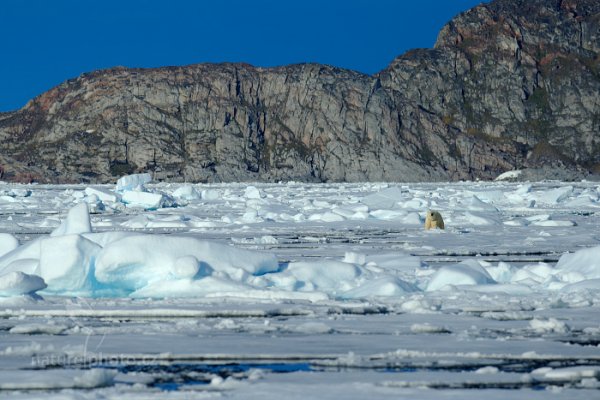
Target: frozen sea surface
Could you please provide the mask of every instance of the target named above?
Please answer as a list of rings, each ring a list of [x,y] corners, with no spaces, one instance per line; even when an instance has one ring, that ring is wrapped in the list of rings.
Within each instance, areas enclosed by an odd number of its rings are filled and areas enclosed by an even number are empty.
[[[399,184],[149,184],[146,179],[124,179],[117,192],[114,186],[0,185],[0,255],[0,364],[0,397],[13,398],[318,398],[505,399],[600,399],[600,279],[599,186],[590,182]],[[444,216],[446,230],[424,231],[425,210],[435,209]],[[91,211],[89,220],[79,212],[84,202]]]

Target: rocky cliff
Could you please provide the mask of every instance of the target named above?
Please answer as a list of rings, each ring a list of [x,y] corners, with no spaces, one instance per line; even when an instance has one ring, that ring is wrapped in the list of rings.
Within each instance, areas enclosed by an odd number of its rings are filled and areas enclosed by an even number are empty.
[[[294,180],[329,181],[390,180],[396,181],[490,179],[505,171],[521,167],[541,171],[540,177],[553,177],[549,171],[561,171],[574,178],[600,171],[600,3],[596,0],[497,0],[462,13],[444,26],[433,49],[414,50],[396,58],[384,71],[372,76],[324,65],[307,64],[273,68],[259,68],[242,64],[209,64],[151,69],[116,68],[84,74],[33,99],[20,111],[0,114],[0,160],[2,179],[56,182],[108,182],[125,173],[152,171],[156,179],[199,181]]]

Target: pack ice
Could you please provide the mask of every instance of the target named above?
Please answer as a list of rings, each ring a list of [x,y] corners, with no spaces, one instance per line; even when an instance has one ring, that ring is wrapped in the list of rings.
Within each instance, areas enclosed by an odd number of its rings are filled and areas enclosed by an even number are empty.
[[[231,246],[184,236],[114,232],[92,233],[87,202],[82,202],[73,207],[59,227],[49,235],[19,246],[15,238],[7,234],[2,235],[2,255],[0,259],[0,296],[31,294],[43,290],[42,294],[95,296],[110,297],[116,296],[147,297],[231,296],[247,298],[324,300],[332,297],[349,298],[371,295],[395,295],[417,290],[415,286],[402,280],[393,274],[381,274],[381,268],[374,268],[374,263],[363,257],[350,255],[344,260],[326,260],[318,262],[295,262],[281,265],[273,254],[236,248]],[[395,256],[390,271],[400,268],[413,269],[421,264],[418,257]]]
[[[43,294],[106,297],[229,297],[263,299],[302,299],[311,301],[402,296],[417,292],[478,291],[520,293],[544,290],[572,291],[586,289],[600,289],[600,246],[562,255],[556,266],[543,263],[531,264],[516,268],[502,261],[496,265],[473,258],[454,265],[432,268],[416,257],[397,251],[386,254],[367,255],[348,251],[343,259],[322,256],[316,261],[280,262],[274,254],[244,249],[187,236],[148,234],[118,231],[98,233],[92,232],[88,202],[80,202],[71,209],[62,223],[49,235],[21,245],[11,234],[0,234],[0,296]],[[439,200],[435,195],[385,186],[378,192],[345,204],[333,205],[317,199],[302,203],[306,215],[314,210],[324,223],[336,217],[346,220],[372,219],[410,224],[421,224],[419,212]],[[451,221],[466,224],[503,226],[496,205],[508,201],[526,208],[535,203],[566,204],[573,192],[573,187],[565,186],[545,193],[532,191],[531,186],[525,185],[512,192],[488,191],[464,191],[464,195],[449,198],[447,208],[453,210]],[[249,209],[254,206],[254,217],[242,218],[246,224],[260,217],[292,224],[300,221],[279,218],[292,213],[282,206],[268,208],[269,204],[279,204],[256,187],[248,186],[238,201]],[[143,191],[150,178],[147,174],[120,178],[116,192],[90,187],[85,193],[107,202],[153,194]],[[184,200],[215,201],[220,196],[197,192],[193,186],[184,185],[171,194]],[[510,221],[517,224],[559,223],[542,214]]]

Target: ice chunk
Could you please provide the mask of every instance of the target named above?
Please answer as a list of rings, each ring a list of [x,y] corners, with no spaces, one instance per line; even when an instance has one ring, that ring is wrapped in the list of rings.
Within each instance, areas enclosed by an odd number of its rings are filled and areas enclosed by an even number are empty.
[[[313,221],[334,222],[340,222],[346,220],[343,216],[336,214],[332,212],[326,212],[322,214],[312,214],[309,218],[309,220]]]
[[[19,271],[31,274],[34,274],[37,266],[37,261],[40,257],[40,240],[39,239],[27,243],[8,253],[1,257],[0,258],[0,273],[5,273],[15,271]],[[25,265],[34,269],[21,269]],[[30,262],[24,260],[35,260],[36,264]]]
[[[201,196],[192,185],[185,185],[180,187],[172,193],[173,196],[184,200],[196,200],[201,198]]]
[[[565,186],[550,190],[541,192],[533,194],[534,199],[539,202],[549,204],[556,204],[561,202],[567,199],[573,192],[573,186]]]
[[[86,203],[80,203],[70,209],[65,220],[61,224],[58,228],[53,231],[50,236],[58,236],[72,234],[79,234],[91,232],[91,225],[88,206]]]
[[[219,200],[222,196],[221,192],[219,190],[215,190],[205,189],[207,190],[202,190],[201,195],[202,199],[206,201],[212,201]]]
[[[424,221],[417,212],[410,212],[410,213],[403,218],[402,218],[400,222],[405,224],[412,225],[419,225],[424,223]]]
[[[479,191],[477,192],[477,196],[479,199],[484,201],[488,203],[495,203],[504,201],[506,198],[503,191],[499,190],[488,190],[484,191]]]
[[[42,289],[46,288],[46,284],[42,278],[38,276],[15,271],[0,275],[0,296],[6,297],[9,296],[13,296],[25,294],[30,294]]]
[[[492,215],[484,213],[466,212],[465,217],[467,223],[478,226],[495,225],[499,225],[500,221]]]
[[[133,191],[135,190],[140,191],[144,191],[144,185],[151,182],[153,177],[148,173],[141,174],[136,174],[124,176],[118,179],[116,187],[116,191]]]
[[[8,233],[0,233],[0,257],[1,257],[10,252],[16,249],[19,245],[19,243],[17,239],[12,235]]]
[[[111,191],[107,189],[101,188],[96,187],[96,188],[89,187],[85,189],[85,194],[88,196],[96,196],[100,201],[105,202],[112,202],[114,203],[120,201],[120,195]]]
[[[199,271],[199,262],[197,258],[191,255],[178,258],[175,262],[173,266],[172,272],[174,276],[180,279],[187,278],[193,278]],[[207,265],[204,269],[208,269]]]
[[[31,196],[32,193],[31,190],[22,188],[12,188],[9,193],[9,196],[16,197],[27,197]]]
[[[366,261],[369,266],[374,264],[386,270],[399,271],[403,270],[413,272],[416,268],[420,268],[422,263],[420,257],[414,256],[407,254],[396,252],[392,253],[385,253],[366,256]]]
[[[279,243],[278,239],[273,236],[269,235],[266,235],[258,238],[254,238],[254,243],[259,244],[277,244]]]
[[[29,391],[34,390],[79,389],[90,389],[100,387],[110,386],[114,384],[114,379],[118,371],[104,368],[95,368],[87,370],[71,369],[38,370],[26,380],[21,379],[23,373],[12,371],[4,371],[0,376],[0,390],[18,390]],[[37,395],[33,397],[41,397]]]
[[[416,198],[402,202],[399,203],[400,206],[405,209],[420,210],[425,209],[429,207],[429,202],[423,199]]]
[[[568,220],[553,220],[549,219],[549,220],[533,222],[532,225],[538,226],[549,227],[568,227],[577,226],[576,222]]]
[[[11,203],[15,203],[19,201],[14,198],[14,197],[6,195],[1,195],[0,197],[0,201]]]
[[[15,271],[22,272],[29,274],[34,274],[38,273],[39,269],[39,258],[17,258],[7,263],[5,267],[1,269],[6,273]],[[39,241],[36,246],[39,250]]]
[[[149,217],[146,215],[141,214],[121,223],[120,225],[125,228],[134,229],[139,229],[146,228],[147,226],[150,221]]]
[[[579,250],[574,253],[567,253],[562,255],[556,264],[557,276],[566,282],[573,283],[586,279],[600,279],[600,246]]]
[[[69,327],[65,325],[59,325],[48,323],[44,324],[40,323],[27,323],[25,324],[20,324],[15,326],[9,330],[9,333],[14,334],[24,334],[28,335],[37,334],[58,335],[63,333]]]
[[[361,254],[359,253],[346,251],[344,257],[343,262],[348,263],[363,265],[366,263],[366,256],[365,254]]]
[[[551,266],[545,263],[539,263],[527,265],[515,271],[511,279],[512,282],[518,282],[533,283],[540,284],[547,281],[551,275],[555,272]]]
[[[258,216],[258,211],[254,209],[250,208],[248,208],[238,221],[238,222],[243,223],[258,223],[263,221],[263,219]]]
[[[247,186],[245,190],[244,196],[248,199],[260,199],[264,197],[264,196],[260,191],[259,189],[254,186]]]
[[[140,207],[149,210],[154,210],[162,207],[165,200],[162,194],[156,193],[150,193],[146,192],[129,190],[125,190],[122,195],[122,201],[127,204],[134,207]]]
[[[495,212],[499,211],[496,207],[491,204],[485,202],[475,195],[473,195],[470,200],[467,206],[467,209],[471,211]]]
[[[514,192],[515,194],[522,195],[529,193],[532,189],[532,185],[530,184],[521,184],[523,185],[519,185],[517,189]]]
[[[490,275],[494,280],[501,283],[505,283],[510,282],[513,275],[516,269],[509,264],[501,261],[497,266],[490,266],[484,267]]]
[[[570,330],[567,324],[554,318],[544,319],[537,319],[537,318],[530,321],[529,324],[530,328],[536,331],[541,333],[550,332],[565,333]]]
[[[45,280],[48,285],[48,291],[65,293],[66,292],[73,292],[84,291],[92,289],[92,281],[89,275],[92,261],[95,256],[100,250],[100,246],[80,235],[65,235],[65,236],[45,238],[41,240],[41,254],[39,268],[39,275]]]
[[[426,291],[435,291],[449,285],[472,285],[493,284],[495,282],[485,269],[479,265],[478,261],[470,260],[456,265],[444,266],[434,273],[427,286]]]
[[[566,292],[573,292],[577,291],[586,290],[600,291],[600,279],[587,279],[581,281],[563,286],[560,290]]]
[[[380,209],[378,210],[370,211],[370,215],[374,218],[382,220],[396,220],[405,218],[408,214],[407,211],[401,210],[390,210]]]

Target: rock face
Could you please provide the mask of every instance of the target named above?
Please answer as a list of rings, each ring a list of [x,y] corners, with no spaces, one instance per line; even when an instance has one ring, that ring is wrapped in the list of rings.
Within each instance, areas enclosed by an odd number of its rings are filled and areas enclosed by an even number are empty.
[[[125,173],[150,171],[157,180],[217,181],[280,180],[331,181],[389,180],[398,181],[490,179],[505,171],[521,167],[539,171],[559,171],[575,178],[600,171],[600,3],[596,0],[498,0],[458,15],[441,30],[434,49],[413,50],[395,59],[385,70],[373,76],[323,65],[307,64],[266,69],[242,64],[209,64],[151,69],[116,68],[85,74],[38,96],[19,111],[0,114],[0,163],[4,180],[34,180],[52,182],[111,182]]]

